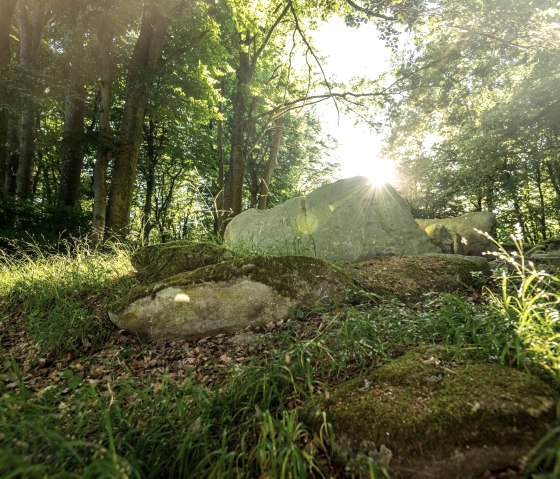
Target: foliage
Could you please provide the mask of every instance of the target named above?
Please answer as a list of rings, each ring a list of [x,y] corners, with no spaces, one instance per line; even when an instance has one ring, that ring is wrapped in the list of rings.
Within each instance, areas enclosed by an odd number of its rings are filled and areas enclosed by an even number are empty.
[[[1,254],[0,259],[0,312],[7,317],[15,314],[25,322],[35,340],[44,352],[56,355],[84,348],[94,348],[101,345],[111,331],[106,327],[103,305],[117,297],[129,288],[132,281],[127,251],[120,245],[105,251],[93,251],[84,240],[62,242],[58,249],[62,252],[51,254],[44,254],[39,247],[30,243],[23,246],[14,244],[17,254]],[[19,304],[17,314],[9,307],[12,303]]]
[[[396,95],[389,111],[391,129],[385,153],[399,161],[404,179],[402,190],[417,208],[431,211],[433,215],[446,216],[473,210],[487,209],[499,212],[501,225],[498,233],[505,238],[515,223],[520,223],[527,238],[534,243],[559,233],[558,217],[558,105],[551,85],[557,83],[560,73],[557,51],[560,39],[553,26],[559,20],[556,3],[546,0],[519,2],[514,0],[486,1],[462,1],[446,0],[432,3],[404,41],[396,58]]]
[[[514,327],[521,347],[526,350],[529,359],[549,372],[556,380],[560,380],[560,278],[542,270],[538,270],[532,262],[525,257],[524,253],[522,232],[518,226],[517,232],[510,236],[517,251],[508,252],[503,246],[495,242],[499,250],[493,254],[506,264],[500,277],[501,291],[497,294],[490,291],[492,302],[503,316],[506,321]]]

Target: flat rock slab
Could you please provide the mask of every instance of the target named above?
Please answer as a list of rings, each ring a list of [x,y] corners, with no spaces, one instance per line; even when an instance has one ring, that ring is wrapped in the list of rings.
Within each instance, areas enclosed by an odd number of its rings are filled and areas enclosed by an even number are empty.
[[[176,241],[148,246],[141,248],[132,255],[131,261],[138,273],[139,280],[145,283],[156,282],[180,273],[191,271],[204,266],[213,265],[223,261],[233,259],[235,254],[222,246],[211,243],[196,243],[181,241]]]
[[[250,326],[261,325],[287,318],[296,310],[302,309],[307,310],[344,300],[347,290],[356,288],[354,281],[342,269],[316,258],[294,256],[276,257],[256,256],[233,260],[199,268],[193,271],[176,275],[149,286],[139,287],[132,291],[128,298],[124,298],[110,307],[110,318],[117,326],[134,334],[155,338],[175,338],[192,339],[224,333],[233,333]]]
[[[345,268],[348,272],[364,290],[384,298],[397,298],[405,301],[420,299],[422,295],[432,292],[454,292],[480,286],[481,281],[491,273],[486,259],[482,257],[468,257],[456,255],[436,254],[434,255],[415,255],[378,257],[365,261],[346,264]]]
[[[454,479],[477,477],[486,471],[515,466],[554,423],[557,394],[553,389],[535,376],[496,364],[477,362],[458,364],[453,362],[443,348],[425,347],[415,349],[368,374],[336,386],[330,393],[329,399],[312,399],[305,409],[305,415],[314,427],[319,428],[322,422],[322,411],[326,412],[327,421],[332,424],[335,440],[333,447],[336,461],[358,473],[365,459],[370,458],[389,467],[392,477]]]
[[[399,254],[421,254],[442,252],[439,248],[433,245],[426,234],[414,221],[409,206],[390,185],[376,188],[364,177],[355,177],[338,181],[315,190],[306,197],[292,198],[285,203],[269,210],[248,210],[235,217],[227,226],[224,237],[225,245],[235,251],[277,255],[288,254],[301,254],[320,257],[333,261],[354,261],[380,255]]]

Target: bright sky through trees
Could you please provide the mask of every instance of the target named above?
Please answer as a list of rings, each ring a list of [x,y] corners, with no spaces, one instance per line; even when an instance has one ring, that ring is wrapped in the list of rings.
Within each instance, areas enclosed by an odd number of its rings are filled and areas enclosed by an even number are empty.
[[[320,27],[314,34],[315,43],[319,52],[326,57],[325,70],[330,80],[337,82],[349,82],[353,77],[361,76],[373,79],[389,68],[390,51],[378,37],[378,33],[373,25],[365,24],[358,29],[347,27],[341,18],[333,18]],[[341,164],[341,177],[349,177],[359,175],[367,176],[377,183],[390,182],[394,181],[393,163],[380,159],[381,137],[364,124],[356,124],[356,118],[342,114],[338,116],[334,103],[324,102],[318,106],[319,116],[323,123],[324,131],[338,140],[339,146],[335,154]]]

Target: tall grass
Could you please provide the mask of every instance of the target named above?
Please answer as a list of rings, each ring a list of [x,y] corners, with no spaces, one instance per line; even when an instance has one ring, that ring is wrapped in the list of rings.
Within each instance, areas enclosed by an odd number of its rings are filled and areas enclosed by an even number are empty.
[[[92,250],[85,241],[76,241],[63,253],[45,254],[38,247],[31,245],[19,250],[17,255],[1,254],[0,259],[0,319],[15,315],[25,323],[33,337],[45,351],[55,354],[100,345],[108,334],[103,309],[104,305],[130,287],[133,281],[128,251],[123,246],[115,246],[105,251]]]
[[[560,278],[541,269],[537,269],[533,263],[525,257],[521,230],[517,226],[517,231],[511,235],[516,251],[510,252],[488,235],[485,235],[497,245],[499,251],[488,254],[494,255],[505,264],[497,278],[500,287],[498,293],[488,290],[492,303],[505,321],[515,329],[517,340],[516,347],[520,357],[526,356],[528,360],[545,369],[556,381],[560,381]]]

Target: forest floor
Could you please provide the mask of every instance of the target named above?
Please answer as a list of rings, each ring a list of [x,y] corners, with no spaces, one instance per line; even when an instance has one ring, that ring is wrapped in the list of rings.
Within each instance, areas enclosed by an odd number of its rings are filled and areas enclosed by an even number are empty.
[[[515,365],[518,360],[512,331],[480,295],[429,294],[414,304],[374,299],[333,309],[298,314],[297,318],[247,330],[239,334],[188,341],[146,341],[117,330],[106,318],[107,303],[135,283],[126,255],[99,257],[85,255],[80,258],[45,258],[3,268],[13,276],[0,285],[0,395],[0,477],[341,477],[346,472],[332,460],[328,439],[308,429],[299,416],[300,407],[310,396],[327,395],[332,386],[382,365],[420,344],[441,344],[457,355]],[[484,479],[525,477],[513,464],[511,469],[485,472]],[[361,477],[387,477],[382,468],[375,467]],[[92,278],[92,267],[100,274]]]

